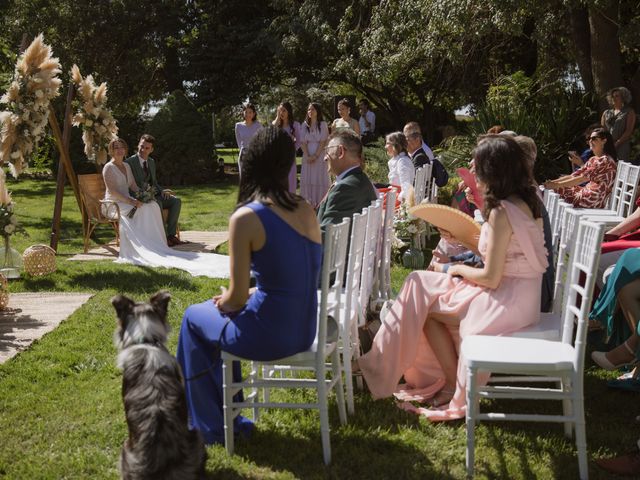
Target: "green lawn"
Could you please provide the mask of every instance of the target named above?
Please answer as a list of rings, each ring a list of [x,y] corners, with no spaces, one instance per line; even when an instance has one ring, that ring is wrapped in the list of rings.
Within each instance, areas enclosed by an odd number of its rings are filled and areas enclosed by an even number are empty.
[[[68,255],[82,250],[80,217],[70,188],[65,196],[57,272],[44,278],[11,281],[10,291],[94,291],[95,296],[52,332],[0,368],[0,479],[90,479],[117,478],[118,454],[127,433],[120,394],[121,376],[115,365],[116,352],[111,339],[116,320],[109,299],[118,292],[144,299],[160,289],[168,289],[172,295],[169,317],[173,329],[169,347],[174,352],[183,309],[218,292],[224,281],[196,278],[177,270],[152,269],[102,262],[68,262]],[[356,413],[345,427],[339,425],[335,403],[331,409],[333,464],[329,467],[323,466],[317,413],[277,410],[265,412],[252,439],[236,441],[236,456],[228,458],[222,446],[210,447],[207,470],[211,478],[233,479],[248,478],[262,479],[319,478],[443,479],[464,477],[465,431],[463,421],[433,425],[397,409],[391,400],[373,401],[365,392],[356,395]],[[484,423],[477,428],[477,478],[577,478],[577,461],[572,443],[563,439],[561,425]],[[586,379],[587,429],[590,459],[628,449],[637,440],[639,429],[632,423],[638,412],[636,395],[608,391],[603,380],[614,377],[588,364]],[[224,183],[177,188],[183,200],[182,229],[224,230],[235,201],[236,187]],[[17,204],[18,215],[31,237],[14,237],[13,244],[21,251],[32,243],[48,243],[55,182],[27,180],[8,184]],[[393,286],[398,289],[407,271],[394,267]],[[609,478],[591,462],[591,478]],[[97,236],[104,241],[112,235],[106,227]],[[558,411],[558,407],[544,404],[537,411]],[[290,394],[301,398],[305,393]]]

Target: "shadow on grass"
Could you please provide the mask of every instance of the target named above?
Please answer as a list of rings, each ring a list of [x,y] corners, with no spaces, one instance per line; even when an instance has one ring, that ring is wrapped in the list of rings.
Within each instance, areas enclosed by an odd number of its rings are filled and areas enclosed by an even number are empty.
[[[25,330],[31,330],[46,326],[45,322],[35,319],[29,315],[21,314],[22,310],[18,309],[5,309],[0,316],[0,353],[7,352],[17,349],[19,350],[23,348],[27,345],[21,332]]]
[[[138,266],[135,271],[102,271],[87,273],[69,274],[69,282],[85,286],[90,289],[94,289],[98,290],[112,288],[118,291],[125,291],[129,293],[145,293],[170,286],[173,289],[178,289],[190,291],[194,291],[198,289],[192,281],[178,276],[174,273],[168,271],[164,272],[153,268]]]

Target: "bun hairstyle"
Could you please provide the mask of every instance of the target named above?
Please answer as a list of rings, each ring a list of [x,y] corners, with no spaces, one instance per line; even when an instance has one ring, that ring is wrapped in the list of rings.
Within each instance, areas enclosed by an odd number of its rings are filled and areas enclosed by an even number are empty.
[[[259,201],[264,202],[268,196],[278,205],[287,210],[295,210],[300,197],[288,191],[288,176],[295,159],[295,147],[293,141],[285,131],[275,126],[268,126],[255,134],[249,145],[242,150],[240,161],[242,165],[237,205],[236,209],[253,201]]]
[[[488,135],[480,138],[478,144],[473,153],[477,177],[485,186],[483,215],[485,219],[489,218],[491,210],[499,206],[501,201],[512,195],[518,196],[527,204],[535,218],[541,218],[541,204],[532,177],[531,170],[524,151],[512,137],[500,135]]]

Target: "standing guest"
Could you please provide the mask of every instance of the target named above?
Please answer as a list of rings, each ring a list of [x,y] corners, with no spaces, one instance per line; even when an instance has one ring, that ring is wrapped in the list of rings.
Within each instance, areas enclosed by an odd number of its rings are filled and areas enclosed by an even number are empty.
[[[329,135],[327,123],[323,119],[321,108],[319,103],[309,103],[307,111],[307,115],[301,129],[301,146],[303,153],[300,183],[300,193],[312,206],[317,207],[329,188],[329,176],[324,162],[325,150]]]
[[[360,112],[359,124],[361,140],[364,145],[375,140],[376,117],[373,111],[371,111],[369,102],[365,97],[359,101],[359,114]]]
[[[254,105],[250,103],[243,104],[243,115],[244,121],[235,123],[235,132],[236,142],[239,149],[238,163],[239,169],[241,164],[240,159],[243,149],[247,146],[254,135],[264,127],[257,120],[257,113]]]
[[[180,198],[176,197],[171,190],[162,188],[157,181],[155,160],[149,156],[154,148],[155,138],[149,134],[143,134],[140,138],[137,154],[126,159],[125,162],[130,166],[136,184],[139,189],[143,190],[149,185],[153,188],[156,201],[161,209],[169,209],[166,228],[167,245],[174,246],[186,243],[179,240],[176,235],[178,221],[181,209],[181,202]]]
[[[432,175],[438,187],[443,187],[448,183],[449,176],[446,170],[440,161],[434,157],[433,153],[425,143],[424,143],[420,127],[417,122],[409,122],[404,126],[403,133],[407,140],[409,154],[416,169],[426,164],[433,163]]]
[[[286,190],[286,180],[295,158],[295,147],[290,137],[279,128],[269,127],[257,133],[242,157],[243,167],[237,205],[229,223],[231,272],[229,288],[205,302],[189,306],[184,315],[178,343],[177,357],[185,377],[187,402],[191,427],[199,430],[208,444],[224,442],[224,429],[221,351],[259,361],[275,360],[308,350],[315,338],[317,315],[317,288],[322,254],[321,235],[314,209],[302,198]],[[253,422],[239,415],[234,422],[235,433],[249,434],[253,429]],[[233,362],[234,379],[239,381],[241,374],[239,362]],[[250,271],[255,273],[257,281],[255,289],[249,289]]]
[[[294,143],[296,150],[300,147],[300,122],[294,121],[292,103],[285,101],[278,105],[275,118],[272,123],[275,126],[282,129],[290,136]],[[296,193],[297,185],[297,165],[295,160],[288,175],[288,189],[290,193]]]
[[[516,331],[539,321],[541,275],[547,266],[539,201],[523,151],[511,137],[491,136],[480,140],[474,152],[474,157],[479,188],[484,192],[484,217],[488,220],[482,227],[478,248],[484,260],[482,269],[459,264],[449,267],[448,274],[426,271],[415,271],[409,275],[374,340],[372,349],[357,362],[374,398],[388,397],[395,392],[402,376],[411,389],[419,389],[424,399],[433,398],[431,404],[438,409],[417,409],[407,402],[402,406],[422,414],[433,422],[465,417],[465,361],[457,356],[461,339],[469,335],[498,335]],[[488,374],[478,380],[486,382]]]
[[[604,129],[600,128],[594,130],[589,138],[589,144],[594,155],[584,166],[571,174],[545,182],[545,188],[556,190],[565,201],[578,208],[604,208],[607,200],[612,190],[617,168],[616,162],[617,158],[613,140],[610,133]],[[586,182],[584,186],[580,185]]]
[[[336,180],[319,206],[317,216],[323,233],[329,224],[338,224],[346,217],[350,217],[355,213],[360,213],[362,209],[369,206],[377,197],[376,191],[367,175],[361,169],[362,146],[359,136],[349,131],[339,131],[331,135],[326,151],[325,157],[331,173],[336,176]]]
[[[331,133],[334,133],[341,130],[350,130],[359,136],[360,136],[360,129],[358,121],[357,121],[351,117],[351,104],[347,98],[344,98],[338,102],[337,110],[338,110],[339,117],[332,122],[330,129]]]
[[[636,115],[633,109],[630,105],[632,98],[630,91],[624,87],[617,87],[608,92],[607,98],[610,108],[604,111],[601,118],[601,125],[610,133],[613,138],[616,151],[619,159],[627,161],[630,161],[631,149],[630,140],[635,127]]]
[[[407,153],[407,142],[406,138],[402,132],[394,132],[386,136],[385,143],[386,152],[389,157],[388,166],[389,172],[388,174],[389,184],[402,187],[398,200],[406,199],[407,193],[413,185],[415,176],[415,169],[412,162]]]

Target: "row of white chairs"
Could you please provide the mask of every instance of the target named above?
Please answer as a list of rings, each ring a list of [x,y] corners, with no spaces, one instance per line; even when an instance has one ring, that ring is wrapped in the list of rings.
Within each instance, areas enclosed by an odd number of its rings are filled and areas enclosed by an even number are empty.
[[[382,199],[376,200],[368,207],[337,225],[329,225],[325,233],[323,259],[318,304],[318,323],[316,340],[309,350],[287,358],[266,362],[257,362],[222,352],[225,435],[226,450],[231,455],[234,450],[233,419],[245,408],[253,409],[253,419],[258,420],[260,408],[285,408],[318,409],[320,416],[320,427],[324,462],[329,465],[331,458],[328,409],[328,394],[334,389],[341,424],[346,424],[345,391],[349,413],[354,413],[353,377],[350,362],[359,355],[358,327],[366,322],[367,309],[374,303],[388,299],[391,295],[390,274],[391,233],[396,192],[388,192],[386,208],[383,216]],[[270,389],[307,388],[316,390],[316,401],[299,403],[272,401]],[[244,380],[232,379],[232,365],[233,361],[250,362],[250,372]],[[277,373],[302,371],[312,372],[310,376],[285,376]],[[339,327],[336,335],[329,335],[328,319]],[[236,393],[244,389],[244,399],[240,400]]]

